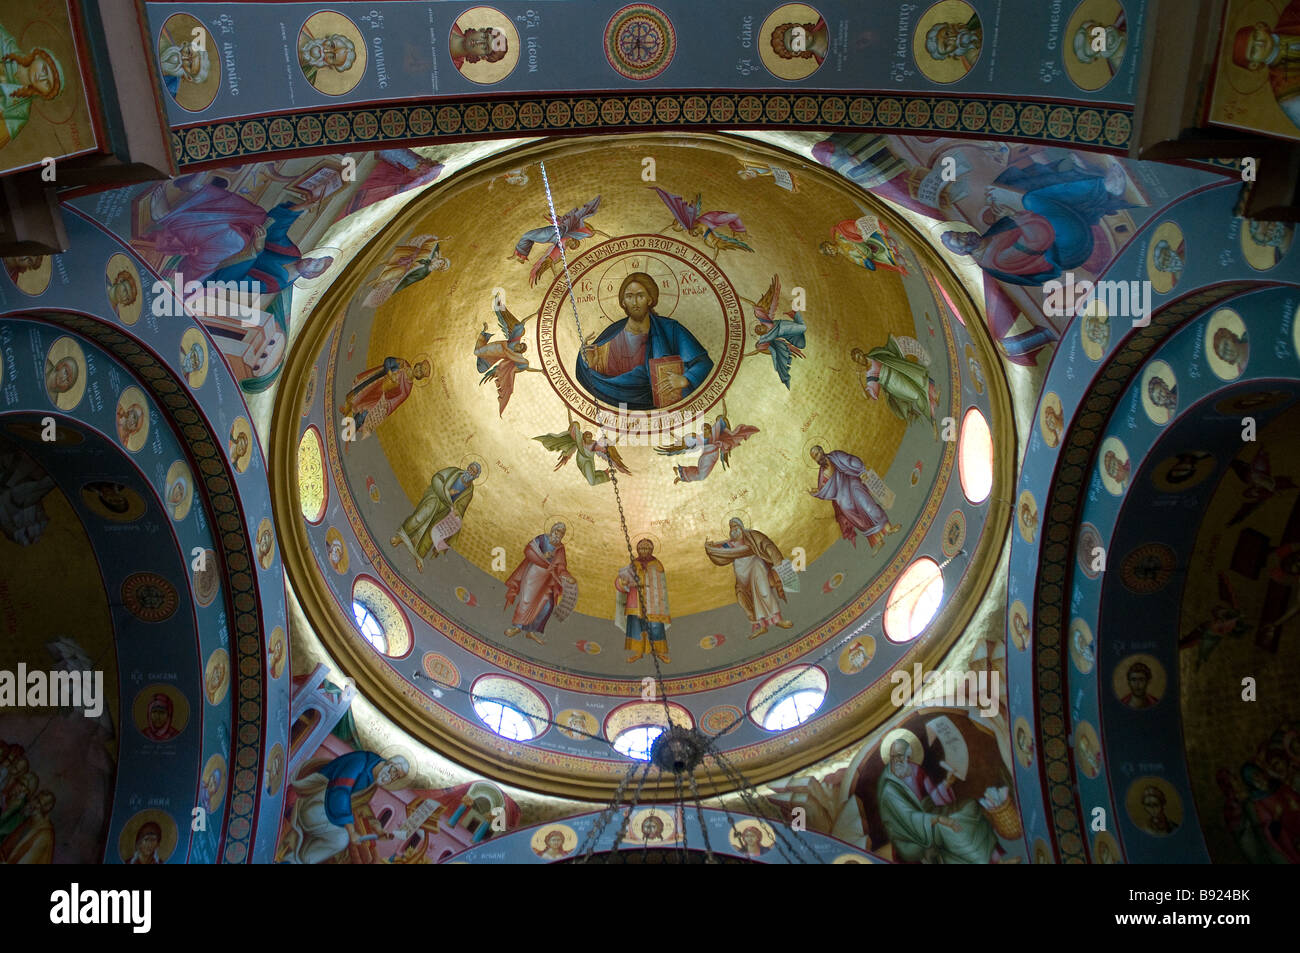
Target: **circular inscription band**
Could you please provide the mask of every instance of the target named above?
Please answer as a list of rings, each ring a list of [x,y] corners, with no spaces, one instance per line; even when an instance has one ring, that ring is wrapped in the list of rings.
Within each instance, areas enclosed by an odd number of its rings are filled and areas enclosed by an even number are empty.
[[[654,280],[659,296],[652,313],[679,322],[707,352],[713,365],[709,375],[679,401],[651,409],[630,409],[602,401],[588,392],[574,378],[579,341],[563,272],[552,283],[538,311],[537,339],[542,367],[553,388],[574,414],[613,434],[671,433],[690,426],[722,398],[740,365],[744,343],[744,316],[739,295],[725,273],[705,254],[688,244],[659,235],[639,234],[614,238],[590,249],[570,263],[569,272],[584,336],[591,338],[626,317],[619,301],[619,288],[626,275],[642,271]]]

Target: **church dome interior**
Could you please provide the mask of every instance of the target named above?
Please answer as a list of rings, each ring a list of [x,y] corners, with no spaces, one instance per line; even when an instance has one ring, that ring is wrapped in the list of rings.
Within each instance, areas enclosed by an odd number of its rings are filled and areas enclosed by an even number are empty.
[[[1289,195],[1300,110],[1283,74],[1300,36],[1300,3],[1196,2],[1194,40],[1154,0],[944,0],[923,4],[521,4],[227,5],[15,1],[0,14],[0,259],[0,864],[1087,863],[1300,863],[1300,711],[1293,691],[1300,623],[1300,260],[1290,257],[1300,201]],[[1191,66],[1174,77],[1157,57],[1157,31]]]

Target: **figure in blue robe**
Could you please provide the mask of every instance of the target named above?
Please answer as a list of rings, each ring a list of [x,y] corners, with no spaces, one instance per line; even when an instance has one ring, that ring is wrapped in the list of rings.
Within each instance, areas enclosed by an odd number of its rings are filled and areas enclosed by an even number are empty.
[[[649,330],[642,363],[628,371],[611,375],[602,373],[589,366],[585,355],[580,352],[575,367],[578,383],[598,400],[614,406],[625,404],[628,410],[650,410],[657,406],[654,400],[650,376],[650,362],[656,358],[674,356],[679,357],[683,365],[682,375],[690,382],[677,399],[683,399],[703,383],[712,371],[713,361],[692,333],[677,321],[660,316],[651,311],[648,316]],[[597,347],[609,344],[623,333],[628,323],[626,318],[612,324],[601,333],[594,342]]]

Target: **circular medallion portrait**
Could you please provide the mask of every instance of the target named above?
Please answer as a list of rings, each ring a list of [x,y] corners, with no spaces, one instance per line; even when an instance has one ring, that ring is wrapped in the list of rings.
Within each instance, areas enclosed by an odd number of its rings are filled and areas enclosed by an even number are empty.
[[[1206,358],[1213,373],[1222,380],[1229,381],[1237,379],[1245,371],[1249,357],[1249,341],[1244,321],[1235,310],[1223,308],[1215,312],[1207,323],[1204,339]]]
[[[1108,832],[1099,832],[1093,843],[1093,862],[1100,864],[1115,864],[1122,862],[1122,856],[1117,842]]]
[[[1258,271],[1267,271],[1279,264],[1288,252],[1293,242],[1295,227],[1293,223],[1267,222],[1243,219],[1241,223],[1241,245],[1243,256],[1250,267]]]
[[[634,3],[621,8],[608,21],[604,35],[604,49],[607,61],[618,74],[629,80],[645,81],[658,77],[669,67],[675,54],[677,41],[675,29],[668,15],[658,8],[645,3]]]
[[[1100,533],[1094,525],[1084,522],[1080,528],[1076,553],[1077,562],[1081,572],[1089,579],[1096,579],[1105,568],[1105,550]]]
[[[764,20],[755,39],[763,65],[777,78],[792,81],[803,79],[817,71],[821,67],[829,52],[830,36],[828,25],[816,9],[806,4],[788,3],[780,6]]]
[[[578,838],[576,832],[569,826],[562,824],[550,824],[539,828],[533,835],[530,841],[530,845],[534,853],[542,860],[560,860],[570,855],[578,847]]]
[[[270,638],[268,652],[268,668],[273,679],[278,679],[284,671],[288,653],[285,631],[283,627],[277,626],[273,631]]]
[[[209,704],[218,705],[226,697],[230,682],[230,661],[228,652],[223,648],[217,648],[210,655],[204,670],[204,693]]]
[[[274,797],[279,794],[285,771],[285,761],[283,747],[279,741],[272,746],[267,758],[265,791],[267,795]]]
[[[1064,428],[1063,408],[1059,396],[1053,392],[1049,392],[1044,396],[1041,406],[1039,421],[1040,431],[1048,447],[1054,448],[1059,444]]]
[[[1135,549],[1125,557],[1121,565],[1121,579],[1126,588],[1136,593],[1144,595],[1160,591],[1170,580],[1177,565],[1177,558],[1173,549],[1162,543],[1148,543]]]
[[[596,718],[589,713],[580,709],[567,709],[559,713],[556,718],[560,733],[571,740],[580,741],[599,739],[599,724]]]
[[[1156,488],[1164,492],[1173,493],[1182,492],[1200,484],[1217,469],[1217,461],[1213,454],[1203,451],[1184,451],[1166,458],[1159,463],[1152,473],[1152,481]]]
[[[1186,249],[1183,234],[1179,226],[1172,222],[1164,222],[1155,229],[1149,241],[1146,258],[1146,270],[1154,292],[1165,295],[1176,286],[1181,277],[1184,268]]]
[[[140,318],[143,305],[143,297],[139,272],[133,261],[122,253],[115,253],[107,262],[105,276],[107,298],[119,321],[128,326],[134,325]]]
[[[1076,618],[1071,621],[1069,632],[1069,652],[1072,662],[1079,673],[1085,675],[1089,674],[1095,666],[1094,636],[1088,624],[1081,618]]]
[[[219,754],[213,754],[205,764],[201,777],[200,786],[196,802],[197,806],[202,807],[209,816],[216,813],[224,800],[227,782],[227,767],[225,759]]]
[[[325,539],[327,555],[330,566],[336,573],[343,574],[347,572],[349,561],[347,547],[342,535],[336,527],[329,527],[326,532]]]
[[[1142,406],[1148,417],[1156,424],[1162,426],[1168,423],[1177,412],[1178,400],[1178,388],[1176,375],[1168,363],[1160,359],[1149,363],[1143,372],[1140,391]]]
[[[518,64],[521,54],[519,35],[509,16],[489,6],[478,6],[465,11],[454,21],[448,40],[448,50],[453,66],[467,79],[479,85],[492,85],[506,78]]]
[[[840,671],[847,675],[855,674],[865,669],[873,658],[876,650],[876,644],[874,638],[869,635],[863,635],[855,638],[839,652],[838,667]]]
[[[1013,744],[1018,762],[1023,768],[1028,768],[1033,765],[1035,757],[1033,735],[1027,720],[1022,716],[1016,718],[1013,727]]]
[[[945,521],[941,543],[941,547],[945,556],[952,557],[958,555],[966,538],[966,521],[964,512],[960,510],[954,510]]]
[[[1098,777],[1101,771],[1101,747],[1099,738],[1095,728],[1088,721],[1080,721],[1077,725],[1074,732],[1074,751],[1076,764],[1085,777],[1092,779]]]
[[[1167,780],[1155,776],[1144,776],[1132,781],[1124,801],[1130,819],[1141,831],[1154,836],[1167,836],[1176,832],[1183,821],[1181,797]]]
[[[1167,682],[1164,666],[1153,656],[1144,652],[1124,657],[1116,666],[1112,674],[1112,688],[1120,703],[1135,710],[1143,710],[1155,707],[1164,696]]]
[[[138,492],[124,484],[113,481],[94,481],[83,485],[80,491],[81,498],[88,508],[98,516],[116,522],[131,522],[143,516],[147,508],[146,502]]]
[[[189,513],[193,503],[194,492],[193,479],[188,465],[181,459],[172,463],[167,472],[164,490],[164,503],[174,521],[182,521]]]
[[[1098,458],[1098,470],[1103,484],[1108,492],[1116,496],[1122,496],[1126,490],[1130,475],[1130,461],[1128,451],[1117,437],[1107,437],[1102,443]]]
[[[235,470],[241,473],[246,471],[252,456],[253,442],[253,437],[250,424],[245,417],[240,416],[236,418],[232,424],[228,439],[228,451],[231,463]]]
[[[1038,521],[1038,513],[1036,501],[1031,491],[1027,489],[1020,493],[1016,510],[1016,521],[1017,527],[1023,539],[1029,543],[1034,543]]]
[[[1105,306],[1093,299],[1078,319],[1082,344],[1086,356],[1094,362],[1099,361],[1106,351],[1110,341],[1110,318]]]
[[[1030,640],[1029,617],[1028,611],[1023,601],[1017,600],[1010,607],[1008,618],[1008,632],[1015,647],[1021,651],[1026,651]]]
[[[737,820],[729,833],[729,841],[735,850],[752,858],[760,857],[775,846],[776,836],[771,826],[766,822],[751,818],[742,818]]]
[[[255,541],[258,564],[264,569],[270,569],[275,557],[274,535],[270,518],[263,518],[259,525]]]
[[[214,102],[220,86],[222,69],[218,43],[202,22],[189,14],[179,13],[167,18],[159,32],[157,50],[160,69],[165,88],[177,105],[190,112],[198,112],[206,109]]]
[[[1082,90],[1089,91],[1100,89],[1110,83],[1122,66],[1127,48],[1127,20],[1125,11],[1119,0],[1084,0],[1075,9],[1065,26],[1062,45],[1063,60],[1068,78]]]
[[[676,843],[678,839],[677,820],[671,811],[656,807],[650,807],[637,810],[630,815],[626,838],[628,842],[647,846],[664,845]]]
[[[315,13],[307,19],[300,29],[297,39],[298,64],[304,76],[316,90],[327,95],[336,96],[348,93],[360,82],[365,73],[367,61],[366,44],[359,28],[347,17],[340,13],[326,10]]]
[[[979,59],[982,49],[983,36],[981,19],[972,6],[964,0],[939,0],[921,16],[913,35],[912,48],[913,57],[920,71],[931,81],[942,84],[954,83],[967,75]]]
[[[127,450],[133,453],[138,452],[147,441],[150,424],[150,414],[148,404],[143,392],[139,387],[131,386],[124,390],[118,400],[116,410],[116,430],[119,441]]]
[[[56,408],[66,411],[75,410],[86,390],[88,374],[85,355],[80,343],[72,337],[64,336],[54,341],[46,354],[44,372],[46,394]]]
[[[187,726],[190,712],[189,702],[175,686],[156,682],[140,690],[135,697],[132,707],[133,722],[140,733],[148,740],[154,742],[168,742],[180,735]]]
[[[176,847],[178,836],[177,823],[166,812],[159,809],[147,809],[132,816],[125,824],[118,839],[118,852],[123,862],[129,865],[166,863]]]
[[[175,586],[160,574],[149,572],[140,572],[129,575],[121,584],[121,593],[124,607],[135,616],[145,622],[158,623],[170,618],[179,606],[179,597]]]
[[[43,294],[50,284],[52,273],[52,256],[29,255],[25,256],[6,257],[0,260],[9,278],[21,293],[34,297]]]
[[[180,371],[185,374],[188,385],[193,389],[199,389],[206,380],[209,372],[208,347],[203,332],[195,327],[190,327],[182,334],[180,345]]]
[[[196,556],[200,568],[194,568],[194,560],[191,565],[193,577],[193,585],[196,601],[200,607],[206,607],[213,602],[219,589],[220,581],[220,575],[216,552],[208,548],[203,553],[200,562]]]

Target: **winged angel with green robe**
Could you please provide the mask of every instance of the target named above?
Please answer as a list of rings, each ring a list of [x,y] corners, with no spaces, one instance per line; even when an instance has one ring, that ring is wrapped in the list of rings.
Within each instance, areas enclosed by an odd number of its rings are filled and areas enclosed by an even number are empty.
[[[610,445],[603,439],[594,439],[591,431],[581,431],[578,421],[570,422],[568,430],[564,433],[539,435],[534,438],[548,450],[558,452],[561,456],[554,469],[558,471],[572,458],[576,457],[576,463],[589,485],[594,486],[609,482],[611,469],[597,469],[598,461],[602,460],[620,472],[630,475],[630,471],[624,464],[616,447]]]

